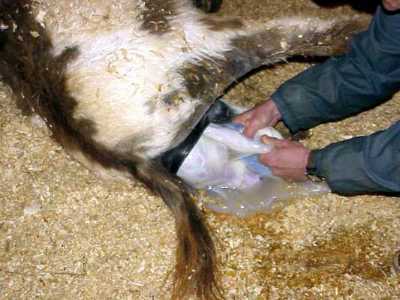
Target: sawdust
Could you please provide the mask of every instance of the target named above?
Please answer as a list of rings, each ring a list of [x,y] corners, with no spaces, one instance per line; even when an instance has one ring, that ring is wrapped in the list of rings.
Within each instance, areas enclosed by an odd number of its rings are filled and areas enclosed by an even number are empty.
[[[106,182],[98,178],[68,157],[61,147],[52,141],[47,130],[40,120],[22,116],[15,106],[9,90],[5,86],[0,87],[0,299],[168,299],[175,245],[174,222],[161,200],[152,196],[139,184],[120,182]],[[342,197],[330,194],[319,197],[294,200],[283,208],[246,219],[242,219],[206,212],[207,220],[217,239],[218,252],[221,263],[221,279],[228,299],[395,299],[400,297],[399,277],[392,272],[391,257],[400,245],[400,199],[379,196]],[[304,143],[311,147],[319,147],[354,136],[368,134],[387,127],[400,117],[400,94],[393,99],[372,110],[340,122],[318,126]],[[271,18],[276,16],[298,14],[331,16],[355,12],[348,6],[332,9],[321,9],[312,1],[255,1],[224,0],[222,14],[242,15],[249,19]],[[279,84],[311,65],[306,63],[291,62],[261,71],[235,87],[226,97],[239,103],[254,104],[267,98]]]

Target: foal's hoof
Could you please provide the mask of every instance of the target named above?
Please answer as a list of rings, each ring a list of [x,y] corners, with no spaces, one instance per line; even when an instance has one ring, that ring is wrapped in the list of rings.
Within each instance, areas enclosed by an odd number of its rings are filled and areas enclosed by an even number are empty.
[[[218,10],[222,2],[222,0],[194,0],[194,2],[195,6],[201,9],[206,12],[214,12]]]

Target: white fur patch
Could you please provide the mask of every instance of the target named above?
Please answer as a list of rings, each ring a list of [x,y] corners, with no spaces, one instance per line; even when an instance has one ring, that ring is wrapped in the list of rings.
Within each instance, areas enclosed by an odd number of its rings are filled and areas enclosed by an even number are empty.
[[[141,29],[141,22],[136,18],[132,18],[135,14],[132,10],[140,8],[140,0],[133,5],[125,4],[126,11],[109,6],[109,16],[117,15],[112,9],[119,11],[120,25],[114,20],[108,20],[110,28],[92,26],[98,22],[96,15],[104,15],[108,9],[106,4],[91,5],[87,0],[79,5],[75,0],[70,3],[70,10],[81,17],[73,16],[78,24],[82,24],[82,29],[68,21],[60,22],[44,17],[42,12],[39,17],[47,22],[46,28],[50,29],[55,47],[54,54],[59,54],[67,47],[76,46],[79,50],[79,57],[68,66],[68,91],[79,102],[74,117],[88,119],[94,122],[96,126],[95,140],[113,149],[122,142],[139,137],[146,140],[144,146],[149,149],[143,156],[153,157],[168,149],[180,128],[194,112],[201,99],[191,99],[183,85],[183,79],[177,71],[185,62],[193,62],[211,57],[222,57],[222,53],[230,49],[229,40],[238,33],[232,32],[210,32],[199,20],[201,16],[197,11],[184,4],[178,9],[178,15],[169,20],[173,31],[160,35],[153,35]],[[183,101],[177,105],[167,105],[162,101],[165,96],[178,90]],[[65,7],[65,3],[61,4],[53,3],[51,10],[59,12],[58,8]],[[83,14],[89,14],[88,18],[93,24],[85,24]]]

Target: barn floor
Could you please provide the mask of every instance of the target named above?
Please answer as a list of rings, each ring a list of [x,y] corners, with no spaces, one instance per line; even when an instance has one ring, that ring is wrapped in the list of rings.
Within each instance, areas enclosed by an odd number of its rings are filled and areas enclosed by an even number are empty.
[[[174,262],[175,236],[173,219],[159,198],[151,196],[141,185],[122,182],[105,182],[71,159],[49,136],[49,132],[37,118],[22,117],[13,102],[9,90],[0,83],[0,299],[168,299],[171,275]],[[373,196],[341,197],[331,193],[320,197],[295,199],[280,209],[243,219],[206,211],[206,218],[216,237],[223,285],[227,299],[393,299],[400,298],[400,278],[391,268],[392,255],[400,246],[400,201],[396,198]],[[354,136],[368,134],[387,127],[400,117],[400,93],[380,107],[340,122],[322,125],[312,130],[312,135],[303,142],[311,147],[319,147]],[[283,0],[226,0],[219,14],[244,16],[249,19],[262,19],[285,15],[320,15],[324,17],[357,13],[350,6],[344,6],[333,9],[321,8],[311,1]],[[310,64],[291,62],[263,70],[235,87],[226,97],[240,103],[256,103],[268,97],[280,83],[306,68]]]

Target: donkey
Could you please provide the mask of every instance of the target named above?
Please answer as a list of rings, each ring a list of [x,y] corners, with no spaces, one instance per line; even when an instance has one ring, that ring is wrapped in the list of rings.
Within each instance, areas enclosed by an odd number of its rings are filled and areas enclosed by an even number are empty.
[[[160,197],[171,211],[176,221],[177,242],[176,261],[172,298],[185,299],[191,295],[203,299],[222,298],[216,275],[217,262],[213,241],[194,199],[195,192],[173,172],[175,168],[168,163],[182,143],[195,143],[192,133],[197,130],[199,124],[211,121],[208,112],[214,110],[216,101],[233,82],[257,67],[277,63],[291,56],[328,56],[342,53],[352,35],[365,27],[365,22],[355,17],[326,20],[315,18],[288,17],[261,23],[247,23],[235,18],[220,18],[206,14],[195,8],[192,0],[0,0],[0,79],[12,88],[18,105],[25,113],[38,114],[47,123],[55,140],[63,145],[69,154],[89,168],[102,175],[121,176],[140,181],[152,192]]]

